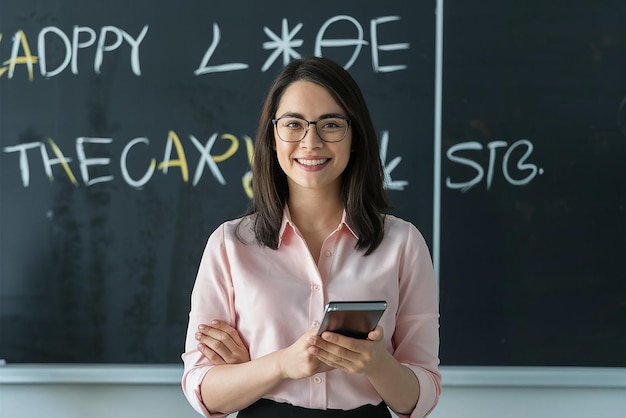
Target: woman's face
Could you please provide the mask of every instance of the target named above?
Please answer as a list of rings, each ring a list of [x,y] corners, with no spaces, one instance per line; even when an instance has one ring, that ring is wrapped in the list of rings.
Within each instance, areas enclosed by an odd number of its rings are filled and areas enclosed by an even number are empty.
[[[352,141],[352,128],[348,126],[346,135],[341,141],[332,143],[322,141],[317,132],[315,124],[311,124],[304,138],[299,142],[285,142],[278,137],[277,127],[274,128],[274,142],[279,164],[287,177],[291,193],[295,188],[325,190],[339,193],[341,185],[341,176],[347,165],[350,157]],[[277,118],[288,116],[314,122],[332,115],[347,118],[347,114],[324,87],[308,81],[296,81],[287,87],[279,103],[275,116]],[[326,125],[330,129],[334,129],[332,125]]]

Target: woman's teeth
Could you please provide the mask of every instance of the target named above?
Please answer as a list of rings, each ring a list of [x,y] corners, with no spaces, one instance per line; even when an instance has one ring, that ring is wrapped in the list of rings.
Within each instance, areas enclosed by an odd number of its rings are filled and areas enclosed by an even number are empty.
[[[313,160],[309,159],[298,159],[297,161],[301,164],[309,166],[321,165],[327,161],[327,159],[317,159]]]

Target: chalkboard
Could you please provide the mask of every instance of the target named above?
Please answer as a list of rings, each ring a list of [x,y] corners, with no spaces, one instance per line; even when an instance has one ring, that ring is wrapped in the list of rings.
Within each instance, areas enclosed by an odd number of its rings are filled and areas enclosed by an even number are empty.
[[[296,56],[324,55],[344,65],[362,86],[377,128],[394,213],[414,223],[423,233],[435,257],[441,292],[441,357],[443,365],[572,366],[626,366],[626,269],[623,259],[626,249],[626,16],[623,2],[612,0],[599,5],[581,0],[548,2],[445,1],[442,39],[436,36],[436,1],[355,2],[277,2],[138,1],[89,4],[11,0],[0,3],[0,357],[11,363],[179,363],[195,273],[206,238],[220,222],[240,216],[249,204],[249,159],[260,106],[268,85],[284,64]],[[437,45],[443,45],[443,72],[437,72]],[[436,87],[438,78],[444,81],[440,97]]]
[[[626,145],[626,7],[622,1],[541,1],[507,2],[491,0],[476,2],[445,1],[444,71],[442,129],[441,267],[442,361],[449,365],[626,366]]]
[[[83,2],[3,0],[0,6],[0,240],[0,357],[11,363],[179,363],[186,330],[190,294],[203,247],[210,233],[222,222],[242,215],[249,202],[251,144],[265,91],[276,74],[295,56],[322,55],[333,59],[348,69],[362,86],[380,136],[387,183],[398,214],[414,222],[430,240],[432,236],[433,196],[435,17],[434,2],[375,2],[350,1],[284,2],[133,1]]]

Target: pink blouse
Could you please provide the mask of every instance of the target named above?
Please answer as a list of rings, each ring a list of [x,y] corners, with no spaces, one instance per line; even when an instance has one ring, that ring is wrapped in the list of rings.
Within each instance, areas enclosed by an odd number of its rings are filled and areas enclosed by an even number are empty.
[[[235,327],[249,348],[252,360],[290,345],[309,329],[318,327],[327,301],[358,300],[387,300],[388,307],[380,322],[383,327],[387,350],[399,361],[414,372],[420,384],[420,397],[411,417],[424,417],[437,405],[441,387],[441,375],[438,369],[439,328],[438,291],[428,248],[421,233],[410,223],[388,214],[385,219],[384,240],[369,257],[354,249],[357,239],[345,221],[345,212],[340,226],[323,242],[317,265],[296,226],[291,221],[286,207],[280,232],[279,247],[276,251],[256,244],[249,217],[244,220],[239,232],[247,243],[243,243],[234,235],[239,220],[224,222],[209,238],[202,258],[191,298],[191,308],[184,355],[183,391],[193,407],[208,418],[226,415],[209,411],[202,403],[200,385],[205,375],[213,366],[198,350],[194,335],[199,324],[209,324],[214,319],[225,321]],[[334,370],[303,379],[284,381],[263,397],[313,409],[353,409],[365,404],[379,404],[382,400],[364,375]]]

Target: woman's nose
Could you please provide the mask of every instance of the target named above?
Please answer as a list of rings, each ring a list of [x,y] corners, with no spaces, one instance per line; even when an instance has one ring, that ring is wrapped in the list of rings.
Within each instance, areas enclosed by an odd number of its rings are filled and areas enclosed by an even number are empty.
[[[304,137],[300,142],[300,146],[311,147],[319,147],[323,142],[321,138],[318,133],[315,125],[311,123],[308,127],[308,129]]]

